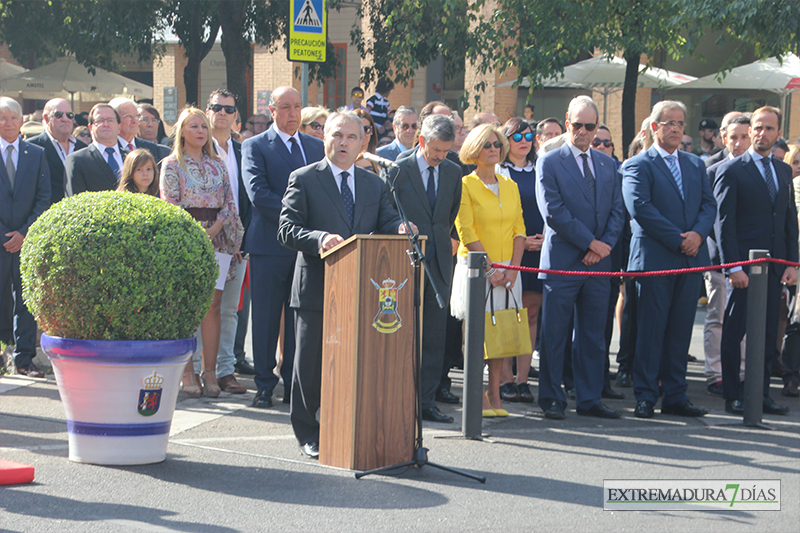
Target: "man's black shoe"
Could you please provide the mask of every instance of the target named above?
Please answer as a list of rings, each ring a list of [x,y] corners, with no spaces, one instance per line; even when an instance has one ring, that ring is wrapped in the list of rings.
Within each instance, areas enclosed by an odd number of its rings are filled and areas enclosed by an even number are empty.
[[[452,404],[459,404],[460,402],[459,398],[455,395],[447,388],[441,388],[436,392],[435,401],[443,403]]]
[[[319,459],[319,444],[314,442],[304,444],[300,448],[302,453],[308,457],[314,459]]]
[[[44,378],[45,376],[44,372],[39,369],[33,362],[32,362],[27,365],[21,366],[17,366],[16,369],[18,374],[27,376],[33,378]]]
[[[235,364],[234,366],[236,373],[243,375],[255,375],[256,373],[254,366],[244,359],[243,361]]]
[[[601,397],[605,399],[610,399],[621,400],[625,398],[625,394],[620,392],[615,391],[609,386],[602,389]]]
[[[629,388],[633,386],[632,381],[630,374],[623,372],[619,372],[616,378],[615,385],[622,388]]]
[[[441,423],[453,423],[454,421],[453,417],[446,415],[439,410],[435,405],[434,407],[427,408],[422,410],[422,416],[423,420],[436,422]]]
[[[767,397],[763,399],[763,412],[767,414],[786,415],[789,413],[789,407],[776,404],[771,398]]]
[[[272,394],[273,390],[267,387],[268,388],[260,388],[257,393],[253,400],[252,407],[259,408],[269,408],[273,406],[272,398]]]
[[[617,410],[605,406],[602,402],[598,402],[590,408],[586,410],[580,408],[576,409],[577,414],[583,416],[591,416],[599,418],[614,419],[621,417],[621,412]]]
[[[565,417],[564,409],[559,402],[554,401],[544,412],[544,416],[549,419],[556,420],[563,420]]]
[[[664,414],[687,417],[701,417],[707,415],[707,410],[693,406],[689,400],[683,401],[685,402],[664,406],[662,402],[661,413]]]
[[[654,415],[654,403],[646,400],[642,400],[638,402],[634,411],[634,415],[639,418],[652,418]]]
[[[732,414],[739,415],[744,415],[744,406],[742,400],[725,400],[725,411]]]

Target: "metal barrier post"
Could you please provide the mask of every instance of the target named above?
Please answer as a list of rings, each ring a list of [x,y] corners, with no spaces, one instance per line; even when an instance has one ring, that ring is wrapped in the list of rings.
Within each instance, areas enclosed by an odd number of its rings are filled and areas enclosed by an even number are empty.
[[[486,254],[482,252],[469,252],[467,260],[468,272],[467,297],[468,307],[465,325],[464,384],[462,422],[462,433],[465,438],[481,438],[482,432],[482,404],[483,382],[484,342],[485,276],[485,269],[487,258]]]
[[[744,426],[761,426],[763,411],[763,397],[764,357],[766,321],[767,293],[769,263],[750,265],[747,293],[746,349],[744,395]],[[768,250],[750,250],[749,260],[769,257]]]

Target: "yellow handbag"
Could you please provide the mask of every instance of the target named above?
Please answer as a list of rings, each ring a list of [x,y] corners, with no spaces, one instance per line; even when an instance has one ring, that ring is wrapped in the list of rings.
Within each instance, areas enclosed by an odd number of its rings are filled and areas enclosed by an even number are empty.
[[[496,311],[494,309],[494,298],[491,297],[492,289],[490,288],[487,297],[490,302],[490,311],[485,313],[485,338],[484,343],[485,359],[496,359],[532,354],[532,346],[528,321],[527,308],[520,308],[513,293],[506,288],[506,296],[507,302],[509,293],[514,301],[514,308]]]

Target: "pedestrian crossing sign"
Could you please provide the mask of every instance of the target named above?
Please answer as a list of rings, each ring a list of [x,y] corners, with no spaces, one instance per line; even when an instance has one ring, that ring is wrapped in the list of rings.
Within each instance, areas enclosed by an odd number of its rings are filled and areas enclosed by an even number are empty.
[[[301,62],[325,62],[326,58],[327,32],[327,13],[325,0],[289,0],[289,45],[287,53],[287,60]]]

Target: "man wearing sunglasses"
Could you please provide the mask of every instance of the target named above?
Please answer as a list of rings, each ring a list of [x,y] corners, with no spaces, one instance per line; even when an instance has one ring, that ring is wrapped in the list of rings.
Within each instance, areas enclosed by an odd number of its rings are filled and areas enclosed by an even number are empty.
[[[545,223],[545,233],[540,262],[540,268],[573,271],[607,271],[611,269],[610,253],[621,233],[624,219],[619,178],[614,161],[604,154],[591,148],[599,116],[595,103],[588,96],[578,96],[570,102],[565,122],[567,134],[563,145],[544,154],[537,162],[537,202]],[[541,334],[539,404],[548,419],[563,419],[567,401],[561,385],[567,341],[574,329],[573,364],[578,415],[605,418],[620,418],[620,411],[607,407],[601,400],[604,386],[604,369],[606,357],[605,334],[610,285],[607,279],[596,277],[561,276],[541,273],[544,285]]]
[[[395,139],[393,143],[376,151],[378,156],[394,161],[397,160],[398,156],[402,153],[413,148],[417,134],[418,124],[418,116],[417,112],[413,107],[407,106],[400,106],[396,111],[393,121],[393,127],[395,134]]]
[[[161,161],[170,154],[169,148],[146,140],[137,136],[139,133],[139,113],[135,102],[127,98],[118,97],[111,100],[109,104],[117,113],[120,119],[118,141],[123,150],[129,153],[134,150],[140,148],[147,149],[153,156],[158,166],[158,171],[160,171]]]
[[[647,271],[709,266],[710,260],[706,240],[712,229],[716,216],[716,202],[702,161],[699,157],[679,150],[686,125],[686,106],[679,101],[661,101],[653,107],[649,121],[655,142],[648,150],[626,161],[622,166],[624,202],[631,217],[632,234],[628,271]],[[661,397],[661,413],[687,417],[700,417],[706,414],[705,410],[692,405],[687,396],[687,358],[702,280],[700,272],[675,275],[635,278],[638,295],[638,328],[633,373],[634,392],[637,402],[634,413],[636,417],[647,418],[654,416],[655,405]]]
[[[241,144],[231,138],[231,133],[237,115],[235,95],[226,89],[217,89],[211,93],[207,102],[206,113],[212,127],[212,140],[217,153],[225,163],[235,204],[245,231],[244,241],[251,214],[251,204],[242,180],[241,165]],[[248,390],[235,379],[234,372],[236,358],[234,351],[234,343],[239,322],[238,310],[241,291],[247,265],[246,257],[234,264],[236,278],[226,282],[223,291],[221,306],[221,329],[216,371],[219,386],[221,390],[235,394],[244,394]],[[198,344],[198,351],[202,350]]]
[[[45,131],[39,135],[30,139],[29,142],[44,148],[50,172],[51,190],[51,203],[55,203],[64,198],[64,164],[67,156],[75,151],[86,148],[87,144],[72,136],[74,115],[71,110],[69,102],[61,98],[50,99],[45,105],[43,113],[43,120],[45,127]]]
[[[593,148],[601,152],[614,159],[614,145],[610,131],[605,124],[599,124],[596,129],[594,138],[591,144]],[[615,159],[618,169],[621,163]]]

